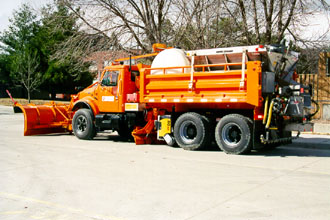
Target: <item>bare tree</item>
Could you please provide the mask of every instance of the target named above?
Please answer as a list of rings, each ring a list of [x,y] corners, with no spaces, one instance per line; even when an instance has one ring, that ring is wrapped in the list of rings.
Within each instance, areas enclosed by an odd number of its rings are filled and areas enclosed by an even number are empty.
[[[201,48],[216,47],[220,45],[224,45],[227,39],[231,37],[233,32],[228,28],[233,21],[225,14],[224,14],[222,9],[223,5],[222,0],[179,0],[175,2],[175,6],[180,13],[179,17],[181,18],[180,23],[179,21],[177,28],[181,31],[178,31],[174,37],[173,42],[176,45],[184,46],[186,48],[194,49]]]
[[[15,71],[13,75],[13,79],[18,83],[22,84],[27,91],[28,98],[28,102],[30,103],[31,97],[31,93],[36,90],[37,90],[43,81],[43,77],[41,73],[37,71],[40,62],[38,56],[37,51],[33,51],[32,49],[27,49],[20,51],[16,57],[13,64]]]
[[[238,20],[238,24],[244,32],[246,44],[260,43],[269,44],[274,43],[278,43],[286,36],[293,38],[296,42],[305,43],[307,40],[300,37],[300,28],[308,24],[309,20],[308,21],[309,16],[319,12],[329,13],[329,4],[322,0],[245,0],[235,0],[233,1],[222,1],[226,9],[230,16]],[[319,39],[314,39],[314,41],[319,41]]]
[[[174,46],[179,46],[189,49],[255,44],[264,44],[279,43],[283,37],[289,37],[301,45],[324,41],[325,38],[307,40],[300,35],[299,29],[309,21],[305,18],[318,11],[329,12],[329,5],[323,0],[201,0],[80,0],[55,0],[58,3],[64,4],[79,20],[79,28],[81,32],[75,34],[62,44],[57,56],[59,59],[64,53],[76,58],[83,52],[86,56],[96,51],[122,50],[133,54],[150,52],[152,44],[158,42],[164,43]],[[81,57],[81,61],[86,60]]]
[[[161,42],[165,43],[169,41],[167,31],[171,28],[170,23],[168,20],[169,16],[170,8],[173,5],[171,0],[138,0],[140,1],[128,0],[58,0],[64,4],[79,18],[82,23],[82,29],[86,29],[89,35],[85,38],[91,37],[91,35],[95,35],[103,37],[106,44],[106,49],[115,47],[117,49],[128,50],[133,47],[138,47],[144,52],[150,51],[153,43]]]

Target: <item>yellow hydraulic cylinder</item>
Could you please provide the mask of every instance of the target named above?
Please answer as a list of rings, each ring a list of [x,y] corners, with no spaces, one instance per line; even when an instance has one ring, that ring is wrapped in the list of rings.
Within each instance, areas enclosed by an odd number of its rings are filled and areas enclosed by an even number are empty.
[[[264,113],[263,124],[266,124],[267,115],[268,109],[268,104],[269,98],[267,95],[264,108]]]
[[[274,98],[271,102],[269,109],[268,116],[267,124],[266,124],[265,128],[268,129],[270,125],[271,121],[272,114],[272,110],[274,105]]]

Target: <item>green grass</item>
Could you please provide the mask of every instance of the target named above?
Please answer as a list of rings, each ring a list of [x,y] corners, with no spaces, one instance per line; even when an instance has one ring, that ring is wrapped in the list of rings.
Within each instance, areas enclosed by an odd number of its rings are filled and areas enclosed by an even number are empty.
[[[13,104],[12,100],[9,98],[0,98],[0,105],[8,106],[12,106]],[[42,104],[51,102],[51,100],[31,100],[31,103],[38,105],[42,105]],[[14,100],[23,105],[24,105],[28,104],[28,100],[27,99],[17,98],[19,99],[14,99]],[[69,101],[54,101],[57,103],[69,103]]]

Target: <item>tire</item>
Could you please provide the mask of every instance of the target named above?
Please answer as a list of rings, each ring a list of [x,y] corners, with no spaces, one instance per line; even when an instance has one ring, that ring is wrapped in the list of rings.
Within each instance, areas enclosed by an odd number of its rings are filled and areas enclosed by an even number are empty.
[[[247,153],[251,150],[252,144],[252,137],[251,133],[252,131],[251,126],[249,120],[245,117],[241,115],[237,114],[231,114],[222,118],[218,123],[215,130],[215,136],[217,144],[219,148],[228,154],[242,154]]]
[[[191,112],[181,115],[176,121],[174,127],[174,135],[176,143],[182,148],[186,150],[200,150],[206,147],[210,139],[210,135],[208,123],[208,120],[199,114]]]
[[[93,120],[93,113],[88,109],[79,109],[74,115],[72,123],[73,129],[73,131],[76,137],[77,137],[80,139],[89,140],[93,139],[96,134],[96,131],[95,126]]]

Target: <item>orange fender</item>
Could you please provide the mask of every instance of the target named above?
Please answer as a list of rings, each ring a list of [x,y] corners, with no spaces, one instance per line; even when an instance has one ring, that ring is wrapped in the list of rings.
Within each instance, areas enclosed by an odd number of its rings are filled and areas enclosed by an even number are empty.
[[[94,115],[94,116],[98,114],[99,114],[99,109],[97,104],[94,98],[89,96],[86,96],[73,103],[73,106],[72,111],[75,111],[81,108],[87,108],[91,109]]]

